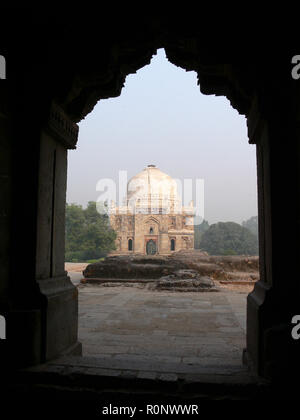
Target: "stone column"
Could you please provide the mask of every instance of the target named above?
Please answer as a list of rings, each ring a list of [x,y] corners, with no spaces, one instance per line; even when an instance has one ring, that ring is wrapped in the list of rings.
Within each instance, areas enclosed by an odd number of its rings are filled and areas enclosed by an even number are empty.
[[[270,108],[265,109],[264,115],[258,111],[257,103],[253,105],[248,121],[248,125],[250,142],[256,143],[257,153],[259,235],[260,245],[259,253],[260,259],[260,279],[256,284],[253,292],[248,296],[247,309],[247,347],[246,358],[248,363],[257,374],[274,379],[285,376],[290,377],[299,374],[299,347],[300,341],[292,340],[291,331],[294,326],[291,322],[293,316],[300,313],[299,261],[300,249],[300,208],[299,203],[300,181],[299,153],[300,135],[300,126],[298,117],[294,114],[290,103],[287,103],[276,91],[276,100]]]
[[[19,199],[15,195],[13,208],[12,241],[11,256],[12,260],[7,319],[7,341],[11,360],[14,366],[29,366],[53,359],[63,354],[81,354],[81,346],[77,340],[78,318],[78,294],[64,268],[66,183],[67,175],[67,148],[75,148],[78,132],[78,126],[68,119],[59,107],[53,104],[47,120],[42,128],[33,121],[27,128],[32,137],[32,141],[22,143],[21,139],[15,145],[16,152],[23,153],[23,159],[18,159],[18,167],[15,167],[15,185],[23,186]],[[19,129],[14,136],[18,139]]]
[[[145,250],[145,243],[144,220],[145,216],[142,214],[137,214],[135,215],[134,236],[134,252],[136,253],[140,253],[144,254]]]
[[[69,119],[58,106],[53,104],[50,113],[49,119],[41,134],[38,196],[36,277],[39,288],[46,302],[43,317],[46,324],[44,334],[45,345],[44,352],[44,359],[49,361],[63,352],[81,353],[81,348],[77,340],[78,316],[78,295],[77,288],[73,286],[64,268],[65,255],[65,216],[67,169],[67,149],[75,149],[78,133],[78,126]]]

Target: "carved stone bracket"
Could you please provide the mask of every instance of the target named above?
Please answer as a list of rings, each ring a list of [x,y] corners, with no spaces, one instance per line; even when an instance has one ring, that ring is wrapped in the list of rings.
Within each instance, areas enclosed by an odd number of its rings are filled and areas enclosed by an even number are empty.
[[[51,107],[48,121],[46,127],[46,131],[47,131],[66,147],[69,149],[75,149],[78,138],[79,126],[71,120],[65,113],[59,105],[52,103]]]
[[[258,99],[257,96],[254,96],[247,120],[248,136],[249,140],[249,144],[261,144],[262,140],[262,134],[265,127],[264,121],[263,121],[261,113],[259,109]]]

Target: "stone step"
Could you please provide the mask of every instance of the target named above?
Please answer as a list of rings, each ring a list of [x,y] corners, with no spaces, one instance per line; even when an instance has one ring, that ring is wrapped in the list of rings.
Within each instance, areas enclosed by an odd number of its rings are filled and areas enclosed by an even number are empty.
[[[98,400],[105,395],[122,402],[124,396],[127,400],[136,399],[147,402],[156,401],[166,401],[171,398],[197,401],[214,400],[253,400],[268,396],[269,388],[269,382],[250,374],[244,366],[206,366],[200,367],[193,373],[160,372],[160,363],[150,371],[143,368],[143,363],[136,364],[133,370],[128,362],[118,367],[111,368],[109,359],[98,357],[65,357],[46,364],[14,372],[6,383],[4,394],[17,398],[19,392],[28,399],[42,399],[64,398],[68,394],[68,399],[91,400]]]

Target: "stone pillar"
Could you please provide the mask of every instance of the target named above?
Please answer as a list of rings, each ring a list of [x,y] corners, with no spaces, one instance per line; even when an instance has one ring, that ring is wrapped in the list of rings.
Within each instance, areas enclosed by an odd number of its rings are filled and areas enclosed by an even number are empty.
[[[64,268],[65,255],[65,216],[67,169],[67,152],[69,148],[74,149],[77,141],[78,131],[78,126],[67,117],[58,106],[52,105],[49,119],[41,135],[38,195],[37,232],[36,278],[39,288],[46,301],[45,311],[43,317],[46,322],[44,336],[45,343],[44,354],[45,360],[50,360],[62,353],[70,351],[80,353],[81,347],[77,340],[78,316],[78,295],[77,288],[73,286]]]
[[[23,159],[15,170],[15,186],[24,179],[24,194],[20,195],[21,203],[14,197],[12,234],[13,242],[11,253],[12,262],[7,319],[7,341],[11,360],[14,366],[29,366],[53,359],[63,354],[81,354],[81,346],[77,340],[78,316],[78,293],[64,269],[66,180],[67,176],[67,148],[75,148],[78,132],[78,126],[68,119],[58,106],[52,105],[49,116],[42,129],[32,121],[32,141],[24,144],[20,141],[15,145],[16,151],[24,152]]]
[[[144,215],[142,214],[137,214],[135,215],[134,238],[134,252],[144,254],[145,252],[145,242],[144,219]]]
[[[300,124],[289,105],[278,93],[276,100],[276,108],[272,107],[262,115],[258,110],[258,105],[254,104],[248,119],[249,138],[251,143],[256,143],[257,153],[259,235],[260,245],[259,253],[260,261],[260,279],[256,284],[253,292],[248,296],[247,309],[247,346],[246,359],[248,363],[257,374],[273,379],[293,376],[299,374],[299,348],[300,340],[292,340],[291,331],[294,326],[291,322],[293,316],[300,313],[299,253],[300,249],[300,209],[299,202],[300,180],[300,152],[299,148],[300,140]]]

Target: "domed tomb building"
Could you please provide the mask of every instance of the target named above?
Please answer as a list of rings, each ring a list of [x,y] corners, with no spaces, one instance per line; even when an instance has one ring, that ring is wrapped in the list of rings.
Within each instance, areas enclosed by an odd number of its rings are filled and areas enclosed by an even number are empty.
[[[127,185],[127,192],[126,205],[118,207],[112,206],[110,214],[110,222],[113,229],[117,232],[116,247],[116,253],[121,254],[128,254],[132,253],[153,255],[157,254],[164,255],[168,255],[175,251],[183,249],[194,249],[194,210],[192,201],[188,207],[183,207],[177,191],[177,182],[154,165],[148,165],[145,169],[130,179]]]

